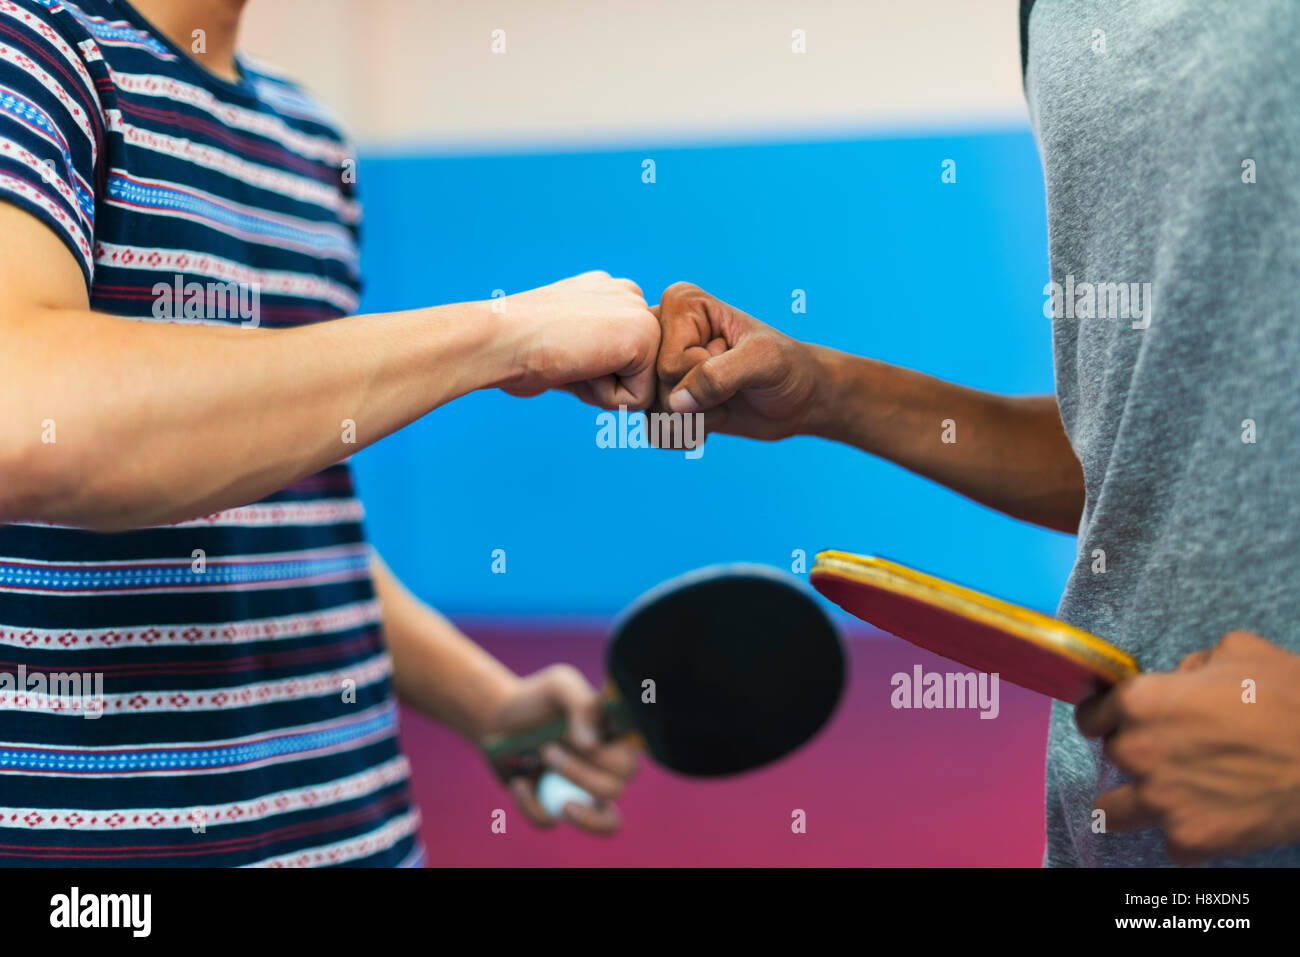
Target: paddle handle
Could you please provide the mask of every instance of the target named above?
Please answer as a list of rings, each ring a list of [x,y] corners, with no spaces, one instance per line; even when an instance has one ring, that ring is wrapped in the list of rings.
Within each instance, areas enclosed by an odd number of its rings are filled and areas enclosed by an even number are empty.
[[[539,752],[547,743],[563,740],[568,730],[568,719],[561,716],[542,725],[512,734],[495,736],[484,742],[483,749],[486,758],[502,782],[519,775],[530,776],[540,774],[544,768]],[[607,697],[602,700],[598,731],[604,741],[612,740],[633,730],[626,707],[619,698]]]

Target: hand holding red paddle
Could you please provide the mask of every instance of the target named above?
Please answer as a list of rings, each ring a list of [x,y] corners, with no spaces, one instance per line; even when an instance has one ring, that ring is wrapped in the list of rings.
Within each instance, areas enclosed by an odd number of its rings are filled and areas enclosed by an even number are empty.
[[[1174,672],[1140,674],[1077,706],[1076,721],[1084,736],[1104,738],[1105,756],[1130,778],[1129,782],[1100,795],[1095,806],[1104,812],[1107,831],[1124,832],[1158,826],[1165,834],[1167,853],[1175,863],[1191,865],[1300,841],[1300,693],[1300,657],[1252,633],[1235,630],[1211,648],[1186,656]]]

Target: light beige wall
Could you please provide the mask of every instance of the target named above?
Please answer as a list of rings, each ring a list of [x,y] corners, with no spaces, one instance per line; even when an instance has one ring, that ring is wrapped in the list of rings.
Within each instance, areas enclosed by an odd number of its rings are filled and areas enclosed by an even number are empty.
[[[1024,122],[1025,110],[1020,78],[1016,0],[251,0],[242,37],[244,48],[295,75],[336,110],[357,139],[372,145],[417,143],[448,147],[531,146],[616,143],[653,137],[686,140],[766,133],[776,136],[896,127]],[[805,30],[807,53],[792,53],[792,30]],[[492,53],[492,30],[505,30],[506,53]]]

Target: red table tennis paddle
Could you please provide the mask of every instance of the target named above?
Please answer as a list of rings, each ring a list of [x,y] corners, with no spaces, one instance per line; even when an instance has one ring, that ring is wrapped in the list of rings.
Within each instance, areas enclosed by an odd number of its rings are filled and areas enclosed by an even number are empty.
[[[836,708],[844,683],[844,657],[838,630],[810,590],[792,576],[761,565],[721,565],[700,570],[668,582],[640,597],[615,623],[607,648],[607,674],[602,733],[606,739],[633,736],[659,764],[685,775],[709,777],[739,773],[775,761],[805,743],[822,728]],[[520,734],[494,737],[483,745],[487,758],[502,779],[541,771],[538,749],[564,735],[567,721],[561,719]]]
[[[815,588],[847,611],[889,633],[938,654],[1029,689],[1074,704],[1141,671],[1136,659],[1104,640],[1049,616],[880,558],[826,550],[817,555],[809,577]]]

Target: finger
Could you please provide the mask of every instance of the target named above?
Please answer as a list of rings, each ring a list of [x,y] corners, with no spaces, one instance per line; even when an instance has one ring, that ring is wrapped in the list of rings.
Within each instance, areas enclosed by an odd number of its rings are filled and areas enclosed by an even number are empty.
[[[538,827],[547,828],[551,827],[555,822],[540,804],[536,794],[536,786],[533,780],[522,777],[515,777],[510,780],[509,789],[517,805],[529,821]]]
[[[1169,682],[1183,681],[1167,673],[1143,673],[1123,680],[1109,690],[1084,701],[1076,707],[1076,724],[1084,737],[1103,737],[1113,733],[1125,724],[1156,719],[1161,713],[1169,697]]]
[[[621,817],[616,807],[611,804],[582,805],[576,802],[567,802],[563,809],[564,817],[576,826],[590,833],[602,835],[612,835],[621,828]]]
[[[580,752],[593,751],[600,743],[599,727],[601,723],[602,707],[599,695],[576,669],[563,666],[549,669],[546,673],[542,686],[545,696],[569,719],[565,738],[573,748]]]
[[[1206,864],[1230,850],[1218,841],[1208,841],[1196,839],[1197,833],[1203,833],[1201,829],[1193,827],[1189,838],[1188,828],[1177,821],[1162,821],[1162,828],[1164,832],[1166,853],[1175,864],[1185,867],[1196,866]]]
[[[1084,737],[1093,738],[1102,737],[1115,731],[1118,727],[1122,716],[1116,687],[1083,701],[1076,706],[1075,717],[1077,727]]]
[[[1167,749],[1162,743],[1161,735],[1141,726],[1130,726],[1104,737],[1103,753],[1112,764],[1131,778],[1140,778],[1147,773],[1160,761]]]
[[[636,411],[645,410],[653,404],[658,384],[656,372],[656,350],[652,350],[646,357],[619,371],[617,378],[618,387],[615,393],[615,402],[608,408],[615,408],[619,405],[625,405],[630,409]]]
[[[602,769],[575,753],[552,742],[541,749],[541,759],[548,769],[554,771],[600,800],[611,801],[621,797],[624,786],[624,779]]]
[[[1212,650],[1213,657],[1218,657],[1226,653],[1248,653],[1271,645],[1267,640],[1252,632],[1239,629],[1225,634]]]
[[[1181,659],[1174,671],[1179,672],[1191,671],[1202,667],[1209,661],[1212,653],[1212,649],[1202,649],[1188,654]]]
[[[608,410],[624,407],[631,411],[643,411],[652,404],[656,386],[652,363],[628,380],[614,373],[589,380],[584,380],[557,387],[576,396],[584,403]]]
[[[1177,843],[1166,836],[1166,853],[1173,863],[1181,867],[1194,867],[1209,863],[1220,854],[1193,849]]]
[[[617,408],[618,402],[622,387],[617,376],[613,374],[603,376],[580,383],[581,389],[575,392],[584,402],[604,408]]]
[[[674,383],[696,365],[709,357],[703,346],[720,335],[720,330],[713,329],[707,304],[708,296],[696,287],[685,283],[677,283],[665,290],[660,305],[661,342],[657,365],[658,374],[664,380]]]
[[[563,385],[557,387],[562,391],[568,392],[574,395],[586,404],[599,406],[601,404],[595,393],[591,382],[587,381],[580,381]]]
[[[599,747],[585,755],[585,759],[595,766],[617,777],[625,783],[631,780],[637,772],[640,761],[640,749],[623,741],[616,741]]]
[[[679,451],[697,449],[704,445],[708,435],[716,431],[724,431],[730,412],[725,405],[685,422],[679,423],[670,418],[660,417],[647,432],[651,448]]]
[[[649,421],[648,436],[651,447],[678,450],[702,446],[708,434],[724,428],[729,416],[729,409],[724,405],[698,417],[686,418],[682,416],[663,415]],[[652,411],[656,413],[672,412],[668,405],[672,387],[660,381]],[[689,442],[686,432],[689,428]]]
[[[709,357],[686,373],[669,395],[668,404],[673,411],[689,413],[715,408],[734,396],[740,390],[753,384],[761,371],[758,362],[758,355],[746,347],[747,343],[743,342],[719,355]],[[707,356],[707,349],[695,350]]]
[[[1137,786],[1130,782],[1106,792],[1100,796],[1094,804],[1094,809],[1104,812],[1103,825],[1107,832],[1125,833],[1157,826],[1160,820],[1159,814],[1140,799]]]

